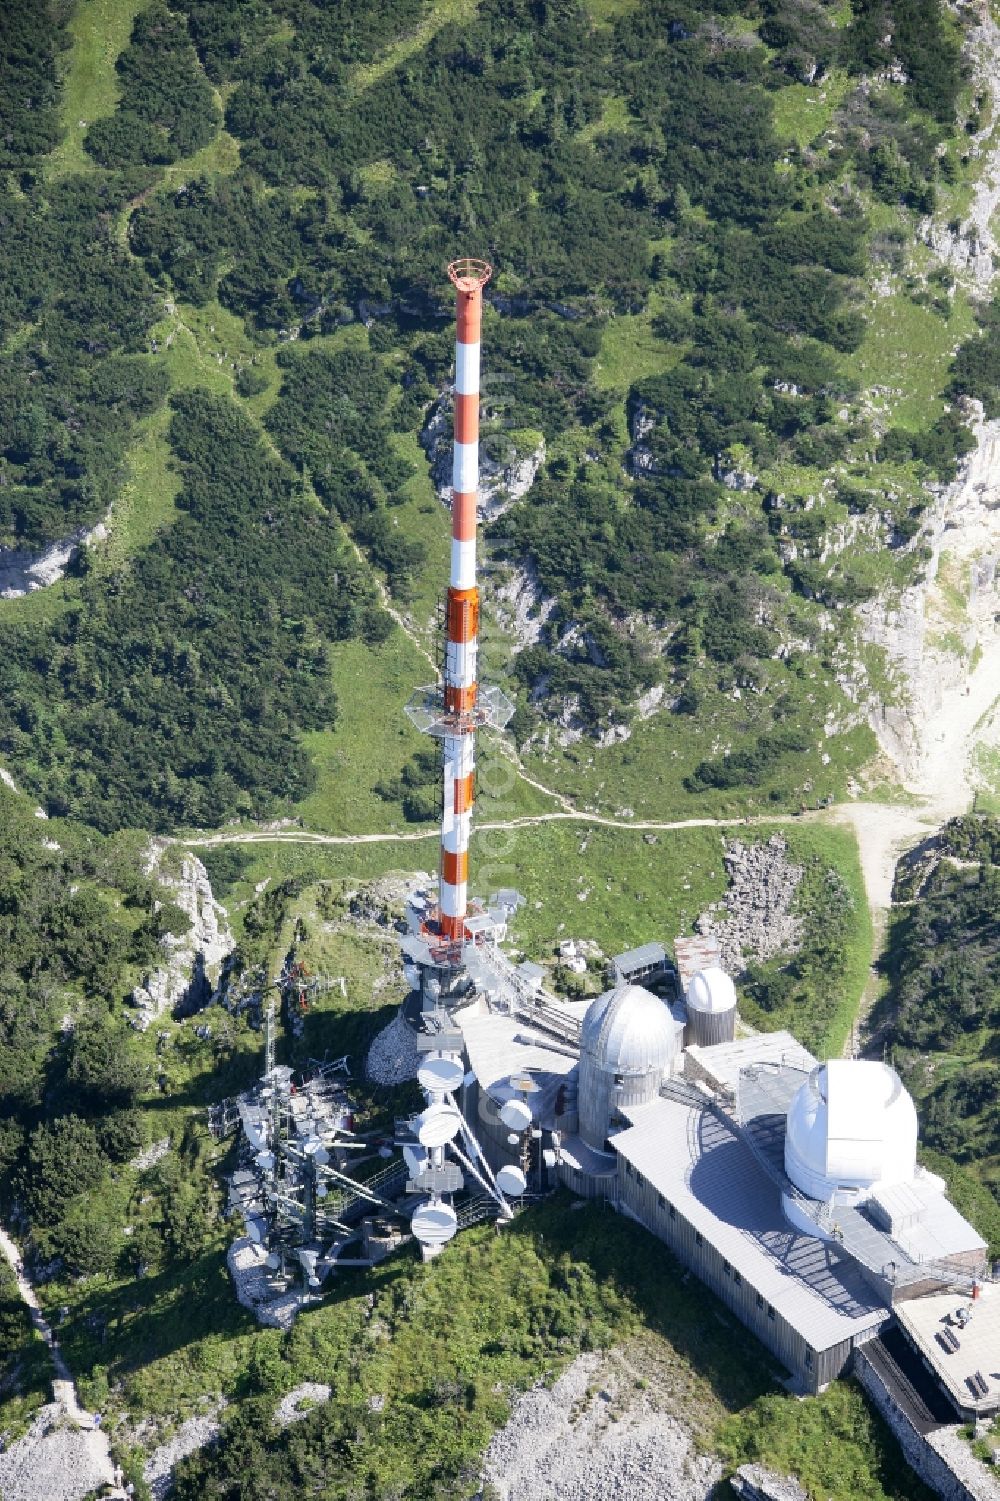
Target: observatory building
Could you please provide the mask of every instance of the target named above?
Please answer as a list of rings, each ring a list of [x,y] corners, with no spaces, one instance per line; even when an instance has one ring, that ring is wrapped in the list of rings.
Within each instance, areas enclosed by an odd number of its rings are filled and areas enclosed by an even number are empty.
[[[883,1063],[837,1059],[820,1063],[787,1032],[736,1036],[736,989],[716,965],[692,975],[683,1001],[668,982],[654,992],[634,983],[618,983],[588,1005],[539,994],[471,997],[454,1015],[467,1067],[461,1106],[495,1170],[517,1164],[530,1195],[561,1185],[584,1197],[602,1199],[647,1227],[704,1281],[795,1377],[801,1389],[814,1393],[849,1367],[854,1351],[893,1325],[910,1334],[910,1355],[939,1381],[962,1416],[1000,1410],[1000,1384],[995,1377],[981,1389],[954,1376],[961,1363],[916,1335],[923,1322],[907,1315],[932,1293],[956,1309],[974,1304],[979,1327],[1000,1337],[1000,1297],[991,1300],[985,1242],[948,1201],[942,1181],[916,1163],[917,1120],[913,1103],[894,1070]]]

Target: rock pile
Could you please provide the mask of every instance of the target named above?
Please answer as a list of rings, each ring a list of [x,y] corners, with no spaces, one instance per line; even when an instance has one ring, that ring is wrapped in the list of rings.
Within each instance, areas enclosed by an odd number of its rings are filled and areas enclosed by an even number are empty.
[[[757,1464],[747,1464],[740,1467],[731,1480],[732,1488],[743,1501],[808,1501],[807,1493],[795,1478],[780,1475]]]
[[[274,1420],[276,1427],[283,1428],[306,1417],[314,1407],[329,1400],[332,1388],[327,1384],[306,1381],[283,1396],[275,1410]]]
[[[89,1494],[114,1482],[114,1467],[109,1458],[107,1434],[100,1430],[81,1428],[71,1421],[62,1403],[50,1403],[38,1409],[27,1432],[0,1455],[0,1495],[13,1501],[81,1501]]]
[[[371,1081],[383,1085],[396,1085],[415,1078],[419,1067],[420,1060],[414,1031],[399,1013],[396,1018],[377,1034],[370,1047],[366,1061],[366,1074]]]
[[[765,843],[745,844],[737,839],[726,842],[724,858],[730,886],[725,898],[712,906],[698,918],[695,927],[699,933],[716,937],[720,944],[723,967],[733,976],[742,975],[750,961],[763,962],[779,954],[793,954],[800,948],[803,922],[792,910],[804,869],[788,860],[786,840],[775,834]]]
[[[143,1478],[150,1491],[154,1501],[165,1501],[173,1486],[173,1468],[182,1459],[211,1443],[220,1432],[219,1414],[226,1405],[225,1399],[220,1399],[209,1412],[190,1418],[181,1425],[169,1440],[155,1449],[146,1460],[143,1467]]]
[[[555,1495],[562,1501],[709,1501],[721,1474],[721,1465],[714,1457],[696,1454],[688,1431],[672,1415],[656,1408],[645,1393],[621,1394],[617,1379],[603,1370],[600,1356],[589,1354],[579,1357],[551,1388],[535,1387],[517,1400],[507,1425],[494,1436],[485,1459],[483,1478],[502,1501],[548,1501]]]

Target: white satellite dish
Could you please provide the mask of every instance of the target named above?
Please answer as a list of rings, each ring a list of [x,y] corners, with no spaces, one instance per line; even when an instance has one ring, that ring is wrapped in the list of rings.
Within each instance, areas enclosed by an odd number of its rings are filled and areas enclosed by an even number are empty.
[[[520,1141],[520,1135],[516,1132],[512,1132],[508,1134],[507,1139],[508,1144],[512,1146],[517,1146]]]
[[[260,1244],[263,1238],[263,1225],[261,1221],[254,1219],[247,1221],[247,1232],[251,1241],[256,1244]]]
[[[527,1185],[525,1174],[517,1165],[506,1165],[498,1172],[496,1180],[498,1188],[506,1195],[518,1197],[525,1192]]]
[[[313,1154],[315,1163],[322,1166],[328,1164],[330,1160],[330,1154],[325,1146],[320,1145]]]
[[[266,1172],[270,1172],[275,1167],[275,1154],[269,1150],[265,1150],[258,1153],[254,1159],[257,1166]]]
[[[421,1145],[428,1148],[441,1147],[453,1140],[461,1127],[461,1117],[458,1111],[449,1105],[442,1103],[429,1106],[418,1118],[417,1129],[418,1139]]]
[[[429,1058],[420,1066],[417,1076],[418,1083],[424,1089],[436,1092],[452,1092],[461,1087],[464,1079],[464,1070],[460,1062],[450,1057],[439,1056]]]
[[[418,1206],[411,1219],[411,1230],[415,1237],[421,1244],[429,1246],[441,1246],[448,1242],[457,1233],[457,1215],[451,1206],[443,1202],[428,1202]]]
[[[314,1156],[322,1148],[322,1143],[319,1137],[315,1136],[310,1136],[304,1143],[303,1151],[310,1156]]]
[[[316,1191],[317,1198],[324,1199],[328,1196],[328,1190],[325,1184],[321,1184],[317,1186]]]
[[[532,1117],[531,1108],[523,1101],[518,1099],[511,1099],[500,1109],[500,1118],[504,1125],[513,1131],[522,1132],[531,1125]]]

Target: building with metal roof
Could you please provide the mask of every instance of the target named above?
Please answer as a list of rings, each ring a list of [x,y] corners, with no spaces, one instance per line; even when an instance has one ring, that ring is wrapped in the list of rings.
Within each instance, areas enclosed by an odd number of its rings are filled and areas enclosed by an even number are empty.
[[[890,1317],[890,1311],[854,1265],[835,1249],[812,1236],[795,1232],[783,1215],[780,1191],[736,1131],[711,1110],[667,1097],[625,1112],[632,1125],[612,1138],[619,1165],[617,1184],[620,1206],[657,1234],[812,1392],[843,1372],[856,1345],[871,1337]]]

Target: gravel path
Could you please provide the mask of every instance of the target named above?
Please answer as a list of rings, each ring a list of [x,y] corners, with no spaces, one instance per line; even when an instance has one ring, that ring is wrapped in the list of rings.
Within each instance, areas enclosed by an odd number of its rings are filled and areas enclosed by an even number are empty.
[[[14,1271],[20,1296],[29,1309],[32,1324],[49,1348],[54,1371],[53,1390],[54,1402],[38,1410],[27,1433],[0,1455],[0,1496],[5,1501],[77,1501],[99,1486],[112,1484],[115,1474],[106,1433],[97,1427],[94,1416],[79,1406],[73,1379],[54,1334],[42,1312],[35,1292],[25,1272],[19,1249],[7,1232],[0,1226],[0,1251]]]
[[[646,1393],[624,1383],[600,1355],[584,1354],[550,1388],[536,1387],[518,1398],[506,1426],[495,1435],[486,1454],[483,1477],[502,1501],[665,1501],[708,1501],[723,1469],[714,1457],[695,1454],[689,1432],[670,1414],[656,1408]]]

